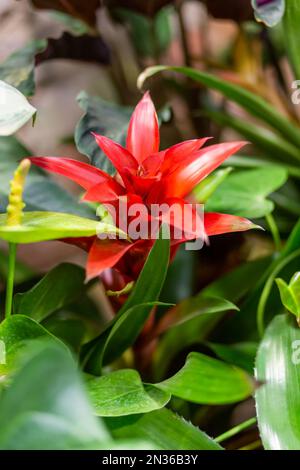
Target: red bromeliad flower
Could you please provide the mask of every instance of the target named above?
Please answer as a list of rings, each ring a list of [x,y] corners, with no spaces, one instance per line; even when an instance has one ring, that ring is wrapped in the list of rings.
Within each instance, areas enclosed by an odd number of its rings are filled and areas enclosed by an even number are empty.
[[[124,202],[128,211],[132,204],[138,203],[149,209],[151,205],[165,203],[169,205],[175,203],[180,207],[188,203],[186,199],[196,185],[219,166],[222,162],[240,149],[246,143],[242,142],[223,143],[202,148],[208,138],[185,141],[159,152],[160,140],[158,118],[148,91],[138,104],[130,120],[125,148],[105,136],[93,134],[99,146],[113,164],[117,172],[114,177],[91,165],[67,158],[45,157],[32,157],[31,162],[50,171],[64,175],[77,183],[86,190],[83,200],[118,206]],[[75,244],[88,251],[87,272],[87,280],[100,275],[107,287],[113,290],[121,290],[129,282],[137,278],[153,243],[152,239],[140,239],[133,242],[119,239],[108,239],[104,240],[95,237],[75,240]],[[192,233],[189,237],[178,240],[171,239],[172,256],[181,243],[189,239],[247,230],[254,226],[248,219],[231,215],[205,212],[203,233]],[[192,217],[198,217],[195,210]]]

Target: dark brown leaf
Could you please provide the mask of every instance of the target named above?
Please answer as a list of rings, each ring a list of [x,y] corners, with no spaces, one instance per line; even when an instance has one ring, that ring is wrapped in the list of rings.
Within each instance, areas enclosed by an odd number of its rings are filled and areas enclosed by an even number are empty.
[[[248,20],[253,18],[253,11],[250,0],[203,0],[207,7],[210,14],[216,18],[229,19],[239,22]]]
[[[130,9],[138,12],[147,16],[153,17],[159,10],[168,4],[176,2],[169,0],[105,0],[105,4],[109,7],[116,8],[114,7],[119,7]]]
[[[89,62],[94,62],[106,65],[110,63],[110,52],[107,46],[101,38],[88,35],[77,36],[73,36],[66,31],[59,39],[49,39],[47,48],[36,56],[36,65],[44,61],[55,59],[67,59],[84,61]]]

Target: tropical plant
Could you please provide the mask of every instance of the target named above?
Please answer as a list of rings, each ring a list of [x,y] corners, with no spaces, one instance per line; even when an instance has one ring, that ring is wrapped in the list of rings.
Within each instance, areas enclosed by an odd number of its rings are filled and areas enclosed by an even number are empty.
[[[0,449],[112,450],[204,450],[243,449],[300,450],[299,389],[300,314],[299,293],[300,229],[300,149],[299,93],[300,65],[298,50],[300,11],[298,0],[255,0],[236,1],[202,0],[190,6],[188,1],[56,1],[32,0],[28,8],[38,24],[42,17],[63,31],[61,37],[49,38],[43,34],[8,57],[0,64],[0,309]],[[90,63],[97,64],[97,77],[102,78],[99,96],[82,90],[76,98],[82,114],[72,136],[64,135],[65,152],[54,156],[55,142],[47,142],[47,156],[40,149],[43,106],[40,100],[46,85],[35,70],[50,70],[49,81],[53,80],[56,61],[78,65],[81,77],[87,77]],[[47,252],[56,253],[59,240],[65,250],[72,245],[79,258],[62,256],[47,270],[36,265],[37,242],[42,263]],[[219,19],[231,21],[232,39],[226,40],[225,26],[218,31]],[[62,123],[63,105],[56,101],[56,119]],[[210,41],[220,33],[222,45],[212,49]],[[84,194],[65,184],[67,179],[78,184]],[[179,238],[176,231],[185,224],[185,231]],[[189,216],[187,226],[183,214],[185,209]],[[194,34],[202,47],[195,47]],[[24,144],[37,135],[31,146]],[[202,249],[185,249],[192,244]],[[153,213],[157,204],[164,209]]]

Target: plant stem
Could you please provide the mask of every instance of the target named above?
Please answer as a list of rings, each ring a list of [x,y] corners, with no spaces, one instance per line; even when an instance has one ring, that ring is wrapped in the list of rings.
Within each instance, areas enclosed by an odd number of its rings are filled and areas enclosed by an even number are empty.
[[[6,291],[5,314],[5,318],[7,318],[11,315],[12,311],[12,307],[13,291],[14,285],[15,265],[16,255],[17,245],[14,243],[9,243],[9,255],[8,264],[7,287]]]
[[[281,251],[281,243],[280,234],[276,223],[274,218],[271,213],[269,214],[267,214],[266,217],[265,217],[270,229],[270,231],[272,235],[276,251],[279,252]]]
[[[253,417],[242,423],[232,428],[215,438],[214,440],[219,443],[232,437],[247,428],[255,424],[256,424],[256,417]]]
[[[184,57],[184,61],[186,66],[192,66],[190,58],[188,42],[186,29],[185,27],[185,23],[183,15],[183,6],[184,0],[178,0],[175,5],[176,10],[177,12],[180,30],[182,46],[183,53]]]
[[[300,256],[300,249],[298,249],[282,260],[277,266],[266,282],[261,295],[260,298],[257,311],[257,325],[259,334],[262,338],[264,331],[264,315],[266,304],[272,288],[274,280],[283,268],[296,258]]]

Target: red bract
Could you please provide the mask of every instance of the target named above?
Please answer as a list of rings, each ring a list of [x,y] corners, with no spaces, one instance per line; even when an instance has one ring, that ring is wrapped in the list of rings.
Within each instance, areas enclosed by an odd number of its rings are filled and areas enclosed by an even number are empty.
[[[115,167],[117,174],[113,177],[90,165],[67,158],[41,157],[32,157],[31,161],[42,168],[66,176],[79,184],[86,190],[83,200],[104,203],[110,203],[116,206],[123,202],[129,210],[132,204],[140,203],[148,210],[151,205],[164,203],[169,204],[176,202],[179,208],[187,204],[186,199],[196,185],[219,166],[222,162],[241,148],[246,143],[242,142],[223,143],[202,148],[208,138],[189,140],[173,146],[163,151],[159,151],[159,126],[156,112],[149,93],[146,93],[137,106],[131,118],[127,135],[126,148],[106,137],[93,133],[97,143]],[[92,240],[75,240],[77,245],[88,250],[87,279],[102,275],[109,287],[118,290],[128,282],[137,278],[154,241],[141,239],[133,242],[117,239],[109,239],[103,240],[96,238]],[[206,213],[204,219],[204,230],[200,233],[192,233],[187,237],[177,240],[171,238],[171,256],[181,243],[189,239],[251,229],[254,225],[247,219],[226,214]],[[111,275],[107,272],[108,268],[114,268],[115,274]],[[195,210],[192,217],[199,217]],[[159,220],[164,222],[165,214]]]

